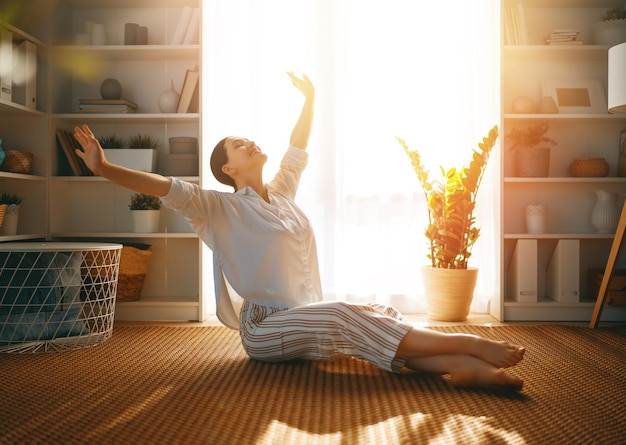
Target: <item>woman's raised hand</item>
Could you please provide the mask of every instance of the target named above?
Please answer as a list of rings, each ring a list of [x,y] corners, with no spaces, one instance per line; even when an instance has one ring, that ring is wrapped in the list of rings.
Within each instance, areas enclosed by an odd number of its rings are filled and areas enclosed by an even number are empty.
[[[76,153],[85,163],[90,170],[96,175],[98,175],[101,166],[105,161],[104,153],[97,139],[87,125],[83,125],[82,127],[75,127],[74,134],[75,139],[79,142],[83,149],[82,151],[77,149]]]
[[[297,77],[291,70],[287,73],[290,77],[293,85],[308,99],[312,99],[314,96],[314,88],[313,84],[306,74],[303,75],[302,78]]]

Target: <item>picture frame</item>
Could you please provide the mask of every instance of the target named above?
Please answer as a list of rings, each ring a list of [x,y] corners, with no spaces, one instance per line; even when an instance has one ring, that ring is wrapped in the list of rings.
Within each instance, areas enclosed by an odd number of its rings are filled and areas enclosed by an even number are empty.
[[[582,79],[580,80],[542,80],[541,86],[542,97],[552,97],[557,106],[559,113],[572,114],[608,114],[606,97],[602,83],[599,79]]]

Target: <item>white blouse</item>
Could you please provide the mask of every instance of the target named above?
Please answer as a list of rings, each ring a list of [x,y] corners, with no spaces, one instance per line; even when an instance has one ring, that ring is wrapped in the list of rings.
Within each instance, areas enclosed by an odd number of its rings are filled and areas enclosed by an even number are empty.
[[[315,238],[310,222],[294,201],[301,174],[307,164],[308,154],[305,150],[290,146],[282,159],[280,168],[275,177],[267,186],[270,203],[265,202],[250,186],[233,193],[202,189],[198,186],[173,177],[169,193],[161,199],[164,206],[173,209],[186,218],[192,228],[213,252],[215,288],[218,319],[232,329],[239,329],[239,310],[244,299],[258,304],[284,309],[321,301],[322,295]]]

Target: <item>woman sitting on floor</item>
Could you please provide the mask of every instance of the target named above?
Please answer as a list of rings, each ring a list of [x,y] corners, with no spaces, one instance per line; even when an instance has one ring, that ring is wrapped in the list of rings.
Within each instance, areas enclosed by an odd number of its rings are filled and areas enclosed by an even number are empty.
[[[276,362],[294,359],[325,360],[344,355],[362,358],[385,370],[399,372],[404,369],[449,374],[454,386],[494,386],[517,390],[522,389],[523,381],[501,370],[516,365],[523,357],[525,348],[468,334],[438,332],[411,326],[393,307],[376,304],[352,304],[340,301],[323,302],[314,234],[309,220],[294,201],[300,178],[308,159],[307,147],[312,124],[314,104],[314,86],[307,76],[300,78],[289,72],[292,83],[304,96],[304,104],[291,135],[289,147],[273,180],[265,185],[262,175],[267,156],[254,142],[242,137],[229,136],[220,141],[214,149],[211,158],[212,171],[217,180],[234,188],[234,193],[205,190],[194,184],[156,174],[131,170],[108,162],[96,138],[86,125],[75,129],[75,136],[84,150],[76,153],[95,174],[134,191],[160,196],[164,205],[183,215],[197,234],[213,250],[218,318],[228,327],[239,329],[243,346],[250,357],[261,361]]]

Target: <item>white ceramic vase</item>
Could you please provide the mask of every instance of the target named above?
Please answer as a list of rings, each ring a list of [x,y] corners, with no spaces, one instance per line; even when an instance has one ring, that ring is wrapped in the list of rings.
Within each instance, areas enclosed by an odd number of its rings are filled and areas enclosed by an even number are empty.
[[[159,108],[162,113],[176,113],[178,106],[180,95],[174,88],[173,84],[173,80],[170,80],[170,84],[169,88],[162,92],[159,96],[157,102]]]
[[[613,233],[616,229],[619,217],[620,216],[617,201],[616,194],[602,190],[596,190],[596,202],[592,210],[591,218],[591,222],[594,228],[600,233]]]

